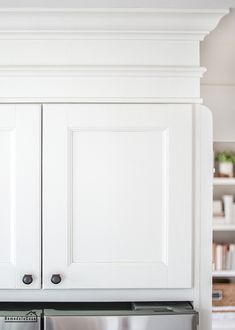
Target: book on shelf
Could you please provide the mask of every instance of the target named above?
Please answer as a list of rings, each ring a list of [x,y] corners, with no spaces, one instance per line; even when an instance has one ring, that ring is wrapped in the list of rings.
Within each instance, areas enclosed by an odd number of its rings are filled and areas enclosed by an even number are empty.
[[[235,244],[223,244],[213,243],[213,254],[212,259],[213,267],[213,271],[233,270],[235,269]]]

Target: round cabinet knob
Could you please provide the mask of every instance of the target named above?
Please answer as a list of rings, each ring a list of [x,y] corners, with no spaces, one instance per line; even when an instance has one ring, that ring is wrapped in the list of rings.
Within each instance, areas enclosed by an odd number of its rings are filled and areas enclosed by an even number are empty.
[[[54,284],[59,284],[60,283],[62,279],[61,280],[61,275],[59,274],[53,274],[51,278],[51,282]]]
[[[33,281],[33,279],[32,275],[28,274],[26,274],[24,275],[22,280],[24,284],[28,285],[32,283]]]

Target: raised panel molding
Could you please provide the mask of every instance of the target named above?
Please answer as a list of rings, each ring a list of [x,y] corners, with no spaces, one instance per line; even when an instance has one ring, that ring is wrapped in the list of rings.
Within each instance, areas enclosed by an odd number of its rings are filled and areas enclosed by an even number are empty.
[[[40,154],[40,116],[41,112],[40,105],[6,105],[0,104],[0,148],[1,152],[0,175],[0,197],[1,201],[0,206],[0,223],[1,227],[0,242],[0,289],[39,289],[41,284],[40,276],[41,272],[40,257],[41,246],[40,227],[40,200],[41,192],[40,183],[41,179],[40,172],[41,159]],[[32,274],[33,278],[33,282],[29,287],[23,283],[22,279],[25,274]]]
[[[116,262],[127,263],[161,263],[167,267],[168,261],[168,212],[167,212],[169,200],[168,182],[169,170],[169,129],[164,127],[109,128],[92,127],[94,128],[68,128],[69,178],[68,198],[72,209],[69,216],[69,232],[71,243],[68,247],[68,264],[89,262],[110,263]],[[115,236],[117,241],[122,243],[117,254],[111,252],[112,243],[111,234],[114,234],[112,226],[107,230],[102,230],[101,226],[96,227],[96,223],[89,223],[89,217],[82,221],[81,216],[81,209],[83,204],[79,198],[81,191],[79,188],[78,181],[85,188],[89,183],[101,180],[97,187],[103,187],[105,173],[101,174],[103,166],[100,166],[98,171],[97,159],[101,156],[106,141],[112,148],[105,152],[107,155],[123,138],[127,139],[126,143],[127,145],[129,135],[129,155],[134,146],[138,145],[140,150],[140,138],[145,136],[147,146],[152,144],[150,138],[155,138],[155,145],[151,153],[153,157],[150,163],[156,170],[156,177],[161,172],[160,178],[158,180],[161,184],[161,194],[152,201],[156,209],[162,210],[155,217],[152,230],[149,232],[145,226],[134,234],[140,237],[138,240],[135,236],[136,246],[132,247],[132,258],[128,257],[126,250],[121,249],[122,246],[126,246],[131,236],[132,230],[127,230],[128,224],[124,222]],[[121,167],[122,160],[123,146],[116,155],[115,151],[112,156],[116,157],[116,161],[112,163],[114,167],[117,161]],[[140,243],[145,235],[154,235],[152,240],[148,239],[149,246],[146,244],[144,251]],[[157,149],[158,144],[158,153],[162,152],[162,162],[156,161],[156,156],[153,151]],[[106,244],[99,250],[99,245],[100,231],[104,235],[103,240]],[[156,188],[148,198],[144,195],[139,199],[143,202],[146,198],[149,202],[152,196],[156,195]],[[86,191],[91,199],[97,199],[94,191]],[[108,199],[107,190],[105,189],[100,193],[103,197],[102,200]],[[114,185],[117,173],[113,172],[110,176],[113,180]],[[132,225],[137,227],[138,212],[135,221]],[[131,186],[139,182],[136,176]],[[126,158],[122,170],[127,169]],[[97,217],[100,212],[100,205],[96,211]],[[92,240],[87,242],[87,238],[92,234]],[[93,243],[96,245],[96,249],[90,249]],[[92,152],[89,148],[94,145],[96,146]],[[139,156],[140,152],[138,149],[137,158],[140,162]],[[114,222],[115,223],[121,220],[119,216]],[[111,248],[107,251],[108,240]],[[110,138],[114,138],[114,143],[110,143]],[[87,178],[87,168],[91,169]],[[80,232],[78,240],[75,235]],[[118,213],[121,210],[117,209],[114,213]],[[88,145],[84,146],[82,145],[88,141]],[[156,218],[163,221],[156,222]],[[126,222],[125,214],[122,215]],[[161,203],[165,206],[161,209]],[[107,207],[104,204],[102,210]],[[131,177],[131,173],[129,173],[128,178]],[[150,181],[154,181],[153,176]],[[120,195],[117,200],[121,199]],[[145,171],[148,173],[150,169]],[[106,216],[106,220],[110,221]],[[82,239],[86,236],[86,240]],[[154,246],[150,245],[154,242]],[[75,222],[79,219],[78,223]]]
[[[0,165],[0,180],[1,184],[0,189],[0,197],[2,202],[0,208],[1,217],[0,220],[1,227],[0,238],[0,265],[3,263],[8,263],[15,267],[14,233],[15,231],[15,190],[14,183],[15,171],[15,130],[12,126],[11,128],[0,128],[0,145],[1,153],[2,157]]]

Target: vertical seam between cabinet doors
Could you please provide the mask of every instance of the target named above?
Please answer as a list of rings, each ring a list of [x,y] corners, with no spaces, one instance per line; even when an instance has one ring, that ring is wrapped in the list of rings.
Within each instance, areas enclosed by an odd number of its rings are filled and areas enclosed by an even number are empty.
[[[41,286],[41,290],[43,286],[43,105],[41,104],[40,114],[41,124],[41,139],[40,137],[41,146],[40,150],[41,150],[41,188],[41,240],[40,238],[41,247],[40,252],[41,250],[41,256],[40,260],[41,270],[40,276],[41,280],[40,282]]]

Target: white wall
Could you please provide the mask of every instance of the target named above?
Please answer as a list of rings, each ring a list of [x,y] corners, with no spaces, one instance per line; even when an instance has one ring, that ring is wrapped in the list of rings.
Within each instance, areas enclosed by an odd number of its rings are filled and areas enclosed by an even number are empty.
[[[219,26],[201,43],[201,65],[207,67],[207,72],[201,82],[201,91],[204,102],[204,104],[210,107],[213,113],[214,119],[214,140],[228,141],[235,140],[235,9],[233,9],[230,14],[223,18]]]

